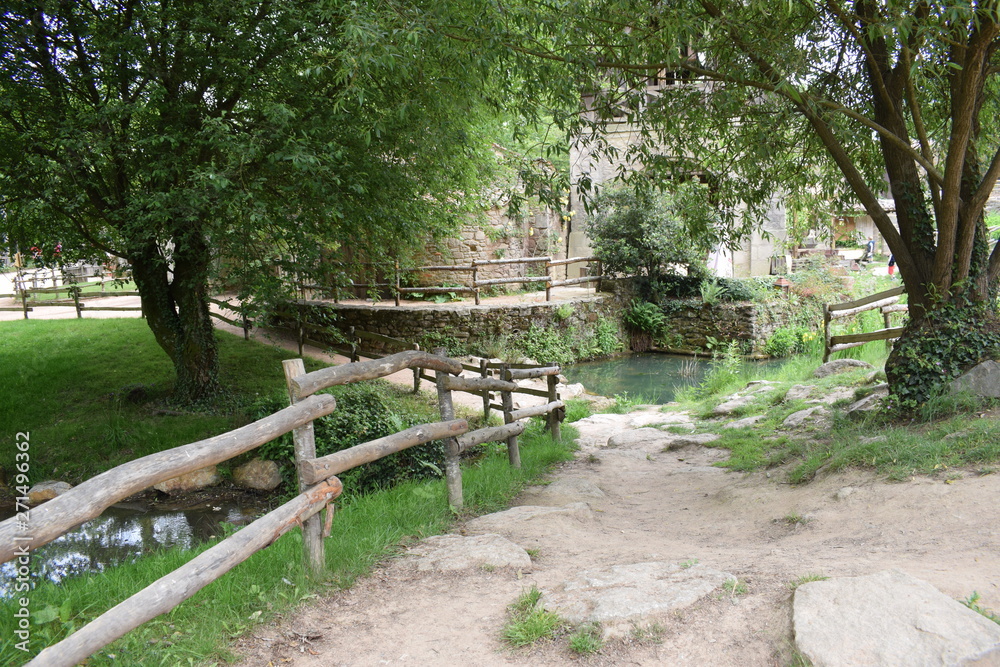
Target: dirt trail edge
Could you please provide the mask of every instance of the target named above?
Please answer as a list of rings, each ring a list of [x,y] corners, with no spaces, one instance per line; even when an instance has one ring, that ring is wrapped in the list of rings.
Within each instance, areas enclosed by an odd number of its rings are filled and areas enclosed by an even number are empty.
[[[610,436],[654,424],[688,422],[689,417],[648,408],[628,415],[597,415],[578,422],[580,448],[575,459],[555,471],[552,484],[529,488],[517,501],[522,506],[561,506],[583,500],[591,509],[517,521],[474,521],[456,531],[461,534],[497,532],[529,551],[530,568],[476,567],[447,572],[420,569],[414,554],[388,562],[350,589],[317,601],[275,624],[258,627],[233,647],[244,659],[241,665],[561,665],[583,661],[590,665],[787,665],[794,657],[789,583],[805,575],[854,576],[895,568],[925,580],[956,600],[978,590],[987,606],[997,607],[1000,596],[1000,528],[995,512],[1000,475],[968,476],[948,483],[921,478],[890,484],[863,473],[828,476],[803,487],[781,483],[781,475],[729,473],[710,464],[726,457],[726,452],[694,444],[667,451],[640,438],[617,438],[618,446],[608,447]],[[583,659],[570,652],[564,636],[527,649],[511,649],[501,640],[507,606],[533,584],[546,593],[557,591],[584,571],[651,561],[728,572],[747,588],[745,593],[717,589],[685,607],[644,616],[632,623],[633,631],[609,640],[599,654]]]

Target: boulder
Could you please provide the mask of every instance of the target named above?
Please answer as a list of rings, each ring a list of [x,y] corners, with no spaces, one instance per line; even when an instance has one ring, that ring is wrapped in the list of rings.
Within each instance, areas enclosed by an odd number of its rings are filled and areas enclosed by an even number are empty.
[[[514,529],[540,524],[550,526],[553,522],[567,524],[578,524],[593,521],[594,513],[586,502],[574,502],[565,505],[556,507],[536,506],[517,506],[504,511],[478,517],[466,522],[466,528],[470,531],[485,533],[494,532],[508,532]]]
[[[979,396],[993,398],[1000,398],[1000,362],[989,360],[979,364],[961,375],[951,382],[950,389],[951,393],[957,393],[965,390]]]
[[[547,610],[555,612],[573,624],[600,623],[605,638],[628,635],[634,624],[653,614],[661,614],[686,607],[705,597],[734,577],[730,574],[698,564],[688,567],[666,562],[644,562],[585,571],[565,582],[556,591],[545,591],[540,604]]]
[[[36,505],[56,497],[70,490],[72,486],[66,482],[51,480],[36,483],[28,490],[28,503],[31,505]]]
[[[825,407],[820,405],[795,412],[784,419],[782,426],[787,429],[798,428],[808,424],[815,424],[824,422],[829,415],[829,410]]]
[[[766,417],[766,415],[755,415],[732,421],[722,426],[723,429],[734,429],[751,427]]]
[[[256,458],[238,467],[233,472],[233,482],[242,487],[251,489],[269,491],[278,487],[283,482],[279,467],[276,462]]]
[[[898,570],[889,570],[866,576],[833,579],[802,584],[795,591],[793,603],[793,623],[796,647],[815,667],[833,667],[853,665],[906,665],[910,667],[936,667],[948,665],[1000,665],[1000,626],[945,595],[929,584]]]
[[[874,388],[872,393],[846,407],[844,413],[849,414],[874,411],[880,408],[889,393],[888,384],[882,383]]]
[[[807,399],[815,387],[814,385],[803,385],[799,384],[791,387],[786,394],[784,399],[785,401],[800,400]]]
[[[530,557],[525,550],[513,542],[497,534],[487,534],[468,537],[454,534],[428,537],[410,551],[419,557],[415,561],[418,571],[452,571],[473,569],[510,567],[524,572],[531,572],[532,564]]]
[[[851,359],[838,359],[823,364],[814,371],[813,376],[817,378],[821,378],[847,371],[861,368],[868,369],[874,368],[872,365],[862,361]]]
[[[216,466],[212,465],[194,471],[190,473],[169,479],[157,484],[152,488],[170,495],[200,490],[219,483],[220,479]]]
[[[720,438],[718,434],[671,434],[655,428],[640,428],[635,430],[625,431],[611,436],[608,441],[608,446],[613,448],[636,449],[650,453],[671,450],[693,445],[701,446],[706,445]]]

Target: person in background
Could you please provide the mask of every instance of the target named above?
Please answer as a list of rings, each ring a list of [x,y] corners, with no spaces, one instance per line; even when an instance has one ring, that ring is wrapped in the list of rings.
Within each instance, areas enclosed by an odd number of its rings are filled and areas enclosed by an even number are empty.
[[[865,245],[865,249],[863,254],[859,261],[860,262],[870,261],[872,258],[874,253],[875,243],[873,238],[869,237]]]
[[[888,275],[893,277],[895,268],[895,262],[894,255],[891,253],[888,262]]]

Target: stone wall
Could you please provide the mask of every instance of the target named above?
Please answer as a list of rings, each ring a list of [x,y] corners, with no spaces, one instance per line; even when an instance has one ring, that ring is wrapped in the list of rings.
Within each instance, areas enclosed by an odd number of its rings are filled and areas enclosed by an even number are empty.
[[[705,350],[710,338],[725,342],[733,340],[745,342],[744,351],[762,352],[765,343],[778,327],[785,326],[790,320],[790,305],[780,302],[762,305],[751,302],[722,302],[709,306],[698,298],[673,300],[664,304],[663,310],[666,317],[666,330],[671,339],[669,347],[688,350]]]
[[[557,328],[568,333],[572,328],[581,333],[589,333],[601,317],[618,321],[624,304],[614,294],[602,294],[568,301],[518,304],[495,304],[478,306],[462,303],[395,308],[390,305],[375,305],[334,304],[326,301],[304,301],[315,323],[334,322],[336,327],[344,331],[351,327],[411,342],[419,341],[429,334],[433,337],[449,337],[466,344],[489,339],[512,335],[529,330],[532,325]]]

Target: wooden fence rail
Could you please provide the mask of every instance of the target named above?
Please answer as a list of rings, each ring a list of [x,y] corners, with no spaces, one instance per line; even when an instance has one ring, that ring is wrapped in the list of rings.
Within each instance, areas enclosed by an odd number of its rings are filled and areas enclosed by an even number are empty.
[[[0,523],[0,562],[9,561],[25,551],[44,545],[73,527],[95,517],[112,504],[157,483],[234,457],[290,431],[293,435],[299,495],[214,546],[171,573],[159,579],[56,644],[46,648],[27,664],[33,667],[71,667],[143,623],[169,611],[298,524],[302,527],[304,559],[309,572],[321,574],[326,570],[323,540],[329,536],[333,510],[328,505],[342,492],[342,484],[335,475],[410,447],[436,440],[445,441],[445,475],[450,504],[457,509],[463,506],[460,454],[469,447],[487,442],[507,440],[510,465],[520,466],[517,436],[525,430],[521,419],[548,414],[554,437],[558,437],[558,422],[562,417],[563,404],[554,391],[557,366],[534,369],[503,369],[504,380],[489,378],[459,378],[464,365],[443,355],[411,350],[380,358],[306,373],[301,358],[283,361],[291,405],[249,425],[212,438],[137,459],[99,475],[32,510],[31,535],[15,517]],[[335,410],[335,397],[315,392],[334,386],[381,377],[405,368],[435,369],[442,422],[418,426],[323,457],[316,456],[312,421]],[[502,391],[506,426],[469,431],[467,420],[455,419],[451,391],[468,389]],[[511,395],[517,389],[512,373],[522,377],[549,377],[550,402],[542,406],[513,411]],[[326,531],[318,514],[327,506]]]
[[[480,305],[481,288],[509,284],[528,284],[545,283],[546,301],[551,300],[551,288],[556,287],[582,284],[595,282],[599,291],[603,278],[601,260],[595,256],[577,257],[558,260],[546,257],[512,258],[489,260],[475,260],[469,265],[444,266],[436,265],[408,268],[395,265],[391,281],[362,283],[351,282],[332,286],[314,285],[302,285],[303,288],[331,294],[335,302],[339,302],[342,289],[373,289],[386,288],[392,291],[395,305],[399,307],[402,294],[437,294],[454,293],[473,294],[476,305]],[[421,287],[403,286],[403,275],[409,273],[443,271],[467,272],[471,274],[466,284],[453,286],[443,285]],[[480,280],[478,274],[483,267],[516,264],[544,264],[545,276],[518,276]],[[560,281],[553,279],[551,268],[584,262],[595,265],[595,270],[590,275]]]
[[[905,327],[890,327],[890,318],[892,313],[909,311],[906,304],[898,304],[899,297],[905,293],[905,287],[898,287],[855,300],[836,304],[825,304],[824,309],[824,363],[828,361],[832,353],[842,350],[856,347],[875,340],[892,340],[901,336]],[[851,317],[859,313],[879,309],[882,314],[885,328],[876,331],[856,334],[831,335],[831,324],[833,320],[842,318]]]

